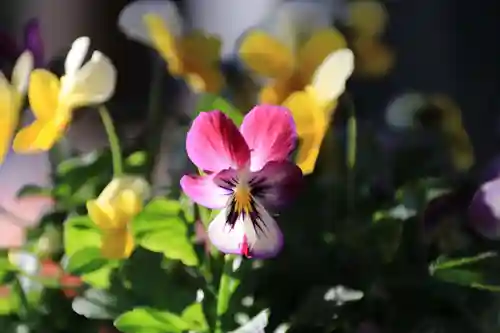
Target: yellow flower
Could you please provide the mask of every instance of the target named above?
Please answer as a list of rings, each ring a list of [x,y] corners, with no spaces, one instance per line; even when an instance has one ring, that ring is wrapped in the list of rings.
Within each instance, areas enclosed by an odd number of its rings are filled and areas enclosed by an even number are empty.
[[[381,77],[388,73],[395,63],[395,55],[392,49],[387,46],[381,39],[386,28],[388,17],[386,9],[380,2],[373,0],[356,0],[349,3],[348,12],[348,26],[352,29],[353,37],[352,48],[356,55],[356,73],[368,77]]]
[[[329,13],[320,3],[286,3],[278,8],[276,19],[273,15],[273,27],[271,31],[279,30],[276,37],[265,30],[256,29],[249,32],[242,40],[238,50],[239,56],[244,64],[256,74],[273,80],[262,89],[259,99],[261,103],[272,104],[281,104],[288,96],[294,92],[302,90],[310,83],[316,70],[330,53],[346,47],[346,41],[342,34],[334,28],[330,28],[330,20],[323,17]]]
[[[160,55],[167,63],[168,69],[171,75],[184,79],[195,92],[219,93],[224,84],[224,78],[220,69],[221,41],[214,36],[197,31],[181,34],[181,20],[175,5],[169,1],[153,3],[149,1],[137,1],[129,5],[120,13],[119,26],[128,36],[145,44],[154,47]]]
[[[44,69],[36,69],[31,73],[28,91],[28,96],[31,109],[36,118],[34,122],[19,131],[14,140],[13,147],[16,152],[23,153],[29,153],[49,150],[64,133],[72,118],[72,113],[74,109],[85,106],[99,104],[108,100],[114,92],[116,81],[116,70],[109,58],[98,51],[94,51],[90,60],[84,64],[83,63],[89,47],[90,41],[88,37],[80,37],[73,43],[65,61],[65,75],[59,79],[56,75]]]
[[[28,51],[24,51],[17,60],[12,73],[11,84],[0,71],[0,164],[3,163],[5,157],[10,148],[11,140],[19,120],[22,104],[26,94],[30,72],[33,70],[34,62],[33,55]]]
[[[119,259],[128,258],[134,249],[135,245],[130,225],[133,218],[142,210],[143,202],[149,195],[150,188],[148,183],[143,178],[132,176],[123,176],[112,180],[105,188],[97,199],[88,201],[87,208],[89,216],[92,220],[102,232],[102,245],[101,250],[104,257],[110,259]]]
[[[306,175],[312,173],[314,170],[322,142],[327,131],[332,114],[336,107],[338,97],[344,92],[347,79],[350,77],[354,68],[354,57],[352,52],[348,49],[341,49],[330,54],[318,68],[314,74],[311,83],[303,90],[291,94],[282,104],[290,109],[293,115],[300,140],[296,161],[297,164]]]
[[[461,111],[458,105],[448,97],[440,94],[432,95],[424,95],[416,93],[407,93],[394,99],[389,105],[386,110],[386,121],[391,127],[402,129],[410,129],[414,127],[418,124],[418,117],[421,116],[423,111],[430,109],[432,113],[431,115],[439,119],[438,127],[445,139],[449,149],[451,162],[456,170],[463,171],[467,170],[473,165],[475,160],[473,147],[469,137],[463,126]]]

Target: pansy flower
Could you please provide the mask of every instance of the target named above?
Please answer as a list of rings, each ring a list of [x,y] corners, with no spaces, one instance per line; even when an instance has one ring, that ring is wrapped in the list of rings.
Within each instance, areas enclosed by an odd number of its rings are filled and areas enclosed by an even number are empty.
[[[35,67],[40,67],[44,65],[44,47],[41,35],[39,22],[37,18],[33,18],[28,20],[23,29],[23,38],[22,43],[18,44],[16,41],[6,34],[0,33],[0,57],[13,62],[25,51],[30,51],[33,55]]]
[[[214,36],[200,31],[185,32],[182,28],[182,21],[175,4],[168,1],[145,0],[133,2],[124,8],[119,17],[119,27],[129,37],[154,48],[166,62],[169,71],[172,76],[184,79],[195,92],[219,93],[225,83],[220,67],[221,41]]]
[[[293,119],[288,109],[278,106],[260,105],[253,108],[245,117],[240,129],[225,115],[219,111],[202,112],[194,121],[187,135],[186,147],[189,158],[199,169],[204,171],[205,175],[186,175],[181,180],[181,187],[192,200],[201,205],[213,209],[222,209],[208,227],[208,236],[212,244],[224,253],[239,254],[249,257],[266,258],[275,256],[283,245],[283,236],[277,223],[267,209],[277,209],[289,202],[296,194],[302,182],[302,172],[296,165],[287,159],[294,148],[296,139],[296,132]]]
[[[90,43],[89,37],[80,37],[74,41],[65,61],[65,74],[60,79],[54,74],[44,69],[37,69],[32,72],[29,83],[28,96],[31,109],[36,118],[34,122],[19,131],[14,140],[13,149],[19,153],[29,153],[49,150],[64,133],[72,118],[73,111],[80,107],[103,103],[111,97],[115,88],[117,72],[110,59],[98,51],[94,51],[90,60],[84,64],[84,59],[87,54]]]
[[[336,107],[338,97],[344,92],[347,79],[350,77],[354,68],[354,57],[352,52],[348,49],[341,49],[328,56],[315,72],[310,84],[302,90],[292,93],[282,104],[291,110],[297,126],[297,132],[301,141],[298,150],[296,158],[296,162],[306,175],[313,172],[318,158],[321,145],[329,126],[334,111]]]
[[[500,205],[498,204],[500,201],[500,178],[496,178],[482,184],[475,194],[469,205],[469,225],[479,234],[488,239],[496,240],[500,240]]]
[[[403,94],[398,96],[389,103],[385,113],[386,122],[391,127],[400,130],[410,130],[419,126],[425,126],[426,121],[437,120],[437,128],[443,135],[447,145],[449,147],[450,159],[454,168],[460,171],[469,169],[474,163],[474,151],[468,135],[464,127],[460,108],[455,102],[448,97],[440,94],[426,95],[412,92]]]
[[[88,201],[87,206],[88,214],[91,219],[102,232],[102,245],[101,249],[103,257],[111,259],[119,259],[128,258],[134,249],[135,244],[130,224],[132,220],[142,209],[144,200],[149,196],[150,192],[149,184],[142,178],[134,176],[122,176],[114,179],[106,186],[97,199]]]
[[[262,89],[260,96],[260,103],[281,104],[292,93],[303,89],[310,84],[317,69],[329,54],[336,50],[346,47],[346,42],[342,34],[331,26],[331,15],[324,5],[316,2],[291,1],[285,3],[278,7],[267,24],[262,28],[253,29],[243,36],[238,49],[239,56],[244,65],[256,74],[272,80]]]
[[[382,40],[383,35],[387,26],[388,16],[387,12],[383,4],[376,0],[356,0],[349,2],[348,9],[348,18],[347,25],[351,28],[353,36],[352,47],[356,55],[356,73],[368,77],[379,77],[387,74],[393,66],[395,61],[395,57],[394,53]]]
[[[24,51],[17,60],[12,72],[10,83],[1,71],[0,74],[0,164],[4,162],[5,157],[9,151],[12,138],[19,121],[22,106],[26,93],[28,85],[29,77],[34,65],[33,56],[30,51]]]

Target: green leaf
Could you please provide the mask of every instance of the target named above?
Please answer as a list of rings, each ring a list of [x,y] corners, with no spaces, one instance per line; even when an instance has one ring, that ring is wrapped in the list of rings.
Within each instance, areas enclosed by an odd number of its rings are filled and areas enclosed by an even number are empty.
[[[486,252],[470,257],[466,257],[451,259],[440,257],[429,266],[429,270],[431,275],[435,273],[438,270],[442,270],[447,269],[473,264],[486,259],[492,258],[497,256],[497,253],[493,252]]]
[[[105,267],[108,263],[108,261],[102,257],[100,249],[96,247],[87,247],[79,250],[73,253],[68,259],[68,263],[66,268],[68,272],[76,275],[80,276],[94,272]]]
[[[52,195],[52,190],[49,188],[42,187],[38,185],[32,184],[28,184],[24,186],[17,192],[17,197],[20,198],[36,196],[51,197]]]
[[[190,324],[190,329],[200,333],[208,331],[209,327],[203,310],[202,303],[196,302],[187,307],[181,314],[182,319]]]
[[[180,333],[190,328],[189,324],[177,315],[172,313],[151,308],[145,307],[143,308],[136,308],[119,316],[115,321],[114,324],[117,329],[124,333],[164,333],[168,332],[175,333]]]
[[[137,151],[128,156],[125,160],[125,164],[128,166],[133,167],[141,167],[145,165],[147,156],[146,152],[142,151]]]
[[[236,107],[222,97],[211,94],[205,94],[201,95],[196,107],[196,113],[198,114],[203,111],[220,110],[225,114],[238,126],[241,124],[244,116]]]
[[[188,229],[186,224],[179,215],[182,208],[179,202],[163,199],[156,199],[146,206],[142,212],[133,220],[133,229],[138,243],[143,247],[154,252],[161,252],[168,258],[182,261],[185,265],[194,266],[198,265],[198,260],[195,250],[188,237]]]
[[[74,216],[65,221],[63,236],[66,256],[70,257],[74,255],[78,252],[87,248],[100,248],[102,242],[100,232],[88,216]],[[81,276],[84,281],[95,287],[106,289],[109,285],[109,276],[114,265],[112,262],[108,261],[106,265],[103,266],[99,269]]]

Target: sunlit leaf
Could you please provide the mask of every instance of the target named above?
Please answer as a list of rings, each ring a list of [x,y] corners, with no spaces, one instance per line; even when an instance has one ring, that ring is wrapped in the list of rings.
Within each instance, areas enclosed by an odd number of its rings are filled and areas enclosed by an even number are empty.
[[[209,327],[203,310],[202,303],[196,302],[189,306],[183,311],[181,315],[182,319],[190,324],[190,329],[200,333],[208,331]]]
[[[145,308],[136,308],[119,316],[115,321],[114,324],[117,329],[124,333],[163,333],[168,332],[175,333],[190,329],[190,325],[178,315],[169,312],[161,311],[156,309],[144,307]]]
[[[179,216],[181,209],[179,202],[162,199],[157,199],[149,203],[139,215],[134,219],[133,226],[134,232],[138,243],[143,247],[154,252],[161,252],[168,258],[182,261],[185,265],[194,266],[198,264],[198,259],[192,243],[190,242],[187,225],[183,219]]]
[[[64,226],[64,230],[63,237],[66,256],[70,257],[87,248],[101,248],[101,235],[91,220],[86,216],[74,216],[65,221]],[[95,287],[101,288],[105,288],[109,286],[109,275],[113,266],[113,262],[108,262],[107,264],[92,272],[82,275],[83,280]]]
[[[102,257],[100,249],[96,247],[85,247],[75,252],[69,256],[67,265],[66,270],[70,273],[81,276],[101,269],[107,265],[108,261]]]

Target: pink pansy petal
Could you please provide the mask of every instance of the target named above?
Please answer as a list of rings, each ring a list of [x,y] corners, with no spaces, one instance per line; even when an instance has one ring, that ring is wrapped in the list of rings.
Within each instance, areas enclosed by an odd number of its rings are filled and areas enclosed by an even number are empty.
[[[293,201],[299,193],[303,185],[303,175],[301,169],[292,162],[287,161],[273,162],[275,161],[267,163],[259,172],[252,173],[250,185],[258,191],[257,194],[259,199],[265,207],[272,208],[280,208]]]
[[[292,115],[288,109],[280,106],[264,105],[260,105],[253,108],[245,117],[241,126],[240,130],[251,152],[251,171],[257,171],[263,168],[266,163],[270,161],[279,161],[286,160],[295,147],[297,136],[295,125]]]
[[[216,172],[230,168],[239,169],[247,165],[250,159],[250,151],[244,139],[238,129],[230,119],[220,111],[216,111],[204,112],[200,113],[193,122],[192,126],[187,135],[186,142],[187,153],[192,162],[199,168],[207,171]]]
[[[226,190],[217,186],[214,182],[215,173],[211,175],[204,176],[186,175],[181,178],[180,183],[181,187],[185,194],[195,202],[205,207],[212,209],[219,209],[225,206],[228,200],[230,193]]]

